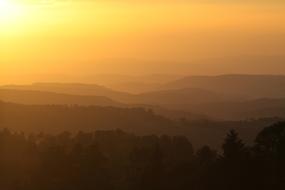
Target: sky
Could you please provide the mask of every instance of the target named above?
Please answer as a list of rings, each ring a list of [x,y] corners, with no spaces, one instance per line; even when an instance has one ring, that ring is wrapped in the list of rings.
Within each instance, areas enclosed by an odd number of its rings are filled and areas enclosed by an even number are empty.
[[[63,80],[65,76],[81,76],[108,73],[139,75],[158,73],[193,75],[212,75],[229,73],[276,74],[285,74],[285,4],[283,0],[174,0],[103,0],[13,0],[0,0],[0,83],[34,82],[40,80],[47,80],[56,75],[58,80]]]

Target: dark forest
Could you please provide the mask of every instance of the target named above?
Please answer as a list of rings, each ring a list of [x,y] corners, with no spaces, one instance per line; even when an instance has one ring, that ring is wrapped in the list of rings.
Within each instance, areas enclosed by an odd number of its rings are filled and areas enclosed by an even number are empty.
[[[202,190],[215,189],[219,190],[262,189],[284,189],[285,179],[284,169],[285,149],[285,122],[280,122],[263,129],[257,136],[253,145],[248,146],[240,139],[236,131],[230,130],[225,138],[220,151],[212,149],[208,146],[204,146],[196,150],[193,147],[190,140],[183,136],[152,135],[146,136],[138,136],[118,130],[90,132],[79,132],[75,134],[64,132],[57,135],[51,135],[42,133],[32,134],[27,134],[16,132],[12,132],[7,129],[0,130],[0,183],[1,189],[12,190],[16,189],[27,190],[40,189],[44,190],[57,189],[63,190],[96,189],[104,190],[119,189],[123,190],[168,189],[189,189]]]

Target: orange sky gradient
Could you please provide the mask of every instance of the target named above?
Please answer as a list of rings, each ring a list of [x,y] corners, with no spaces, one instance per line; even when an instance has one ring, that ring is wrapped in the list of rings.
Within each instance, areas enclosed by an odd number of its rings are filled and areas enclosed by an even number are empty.
[[[49,77],[42,78],[34,76],[71,75],[80,76],[107,73],[132,74],[137,75],[155,73],[194,74],[202,74],[207,75],[227,73],[262,73],[285,74],[285,4],[280,1],[253,1],[249,3],[237,3],[233,1],[204,1],[200,4],[193,1],[83,1],[18,1],[0,0],[0,13],[0,55],[0,83],[32,82],[38,80],[49,80]],[[8,7],[10,11],[4,11]]]

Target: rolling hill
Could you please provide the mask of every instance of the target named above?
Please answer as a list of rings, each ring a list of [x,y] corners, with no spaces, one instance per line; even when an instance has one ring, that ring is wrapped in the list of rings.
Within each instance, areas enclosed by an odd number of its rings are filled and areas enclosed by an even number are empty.
[[[120,107],[125,105],[114,101],[109,98],[101,96],[88,96],[76,95],[64,94],[52,92],[46,92],[40,91],[26,90],[4,89],[0,89],[0,100],[8,102],[12,102],[26,104],[49,104],[53,105],[57,104],[64,105],[88,105],[109,106],[115,106]]]
[[[217,93],[202,89],[194,88],[186,88],[184,89],[180,89],[166,90],[156,91],[140,94],[135,97],[137,97],[137,101],[142,102],[149,104],[162,105],[192,105],[198,103],[219,102],[229,100],[230,98]]]
[[[118,107],[131,108],[136,108],[140,107],[149,110],[153,110],[157,114],[170,118],[175,119],[182,118],[186,118],[191,120],[204,119],[208,118],[207,116],[184,111],[182,110],[168,109],[161,106],[156,105],[144,104],[130,104],[120,103],[109,98],[104,96],[78,95],[66,94],[54,92],[40,91],[30,90],[8,89],[0,89],[0,100],[7,102],[24,104],[33,105],[67,105],[90,106]]]
[[[76,132],[80,131],[85,132],[100,130],[110,130],[119,129],[139,135],[174,135],[184,135],[188,137],[196,148],[206,144],[216,148],[220,146],[226,134],[230,129],[234,129],[238,131],[245,142],[252,143],[257,133],[265,127],[282,119],[278,118],[272,118],[255,120],[239,121],[212,121],[208,120],[196,121],[190,121],[186,120],[176,121],[163,117],[141,108],[122,108],[95,106],[75,106],[53,105],[26,105],[10,103],[5,103],[0,101],[0,128],[6,128],[16,132],[37,133],[42,132],[52,134],[57,134],[65,131]]]
[[[161,90],[153,91],[145,93],[137,94],[133,94],[117,91],[101,86],[93,84],[66,83],[36,83],[31,85],[10,85],[2,86],[0,89],[21,90],[32,91],[51,92],[65,94],[85,96],[101,96],[109,98],[115,101],[121,102],[127,104],[148,104],[152,105],[177,104],[187,104],[199,102],[214,102],[221,101],[228,98],[216,93],[207,90],[192,88],[185,89],[165,90]]]
[[[154,110],[154,112],[171,118],[188,118],[197,119],[208,118],[222,120],[237,120],[250,118],[273,117],[285,117],[285,76],[267,75],[222,75],[220,76],[192,76],[171,82],[160,87],[165,90],[159,90],[138,94],[134,94],[117,91],[101,86],[93,84],[65,83],[36,83],[32,85],[13,86],[2,86],[0,92],[0,100],[2,93],[3,100],[11,102],[31,104],[65,104],[94,105],[123,107],[142,107]]]
[[[108,97],[115,100],[123,99],[127,99],[132,96],[131,94],[113,90],[109,88],[99,85],[93,84],[71,83],[34,83],[30,85],[6,85],[1,87],[1,89],[10,89],[27,90],[40,91],[53,92],[66,94],[90,96],[103,96]]]
[[[285,98],[285,75],[220,75],[218,76],[190,76],[165,84],[160,87],[163,89],[170,89],[193,88],[199,88],[211,91],[218,93],[228,94],[234,96],[251,99],[264,98]]]

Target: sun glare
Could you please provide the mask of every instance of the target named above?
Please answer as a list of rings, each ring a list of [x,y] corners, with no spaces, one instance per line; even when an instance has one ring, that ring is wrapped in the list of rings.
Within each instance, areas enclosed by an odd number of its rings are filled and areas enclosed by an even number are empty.
[[[19,21],[19,20],[23,15],[24,17],[25,9],[24,5],[11,1],[7,0],[0,0],[0,23],[3,24],[11,24]]]

